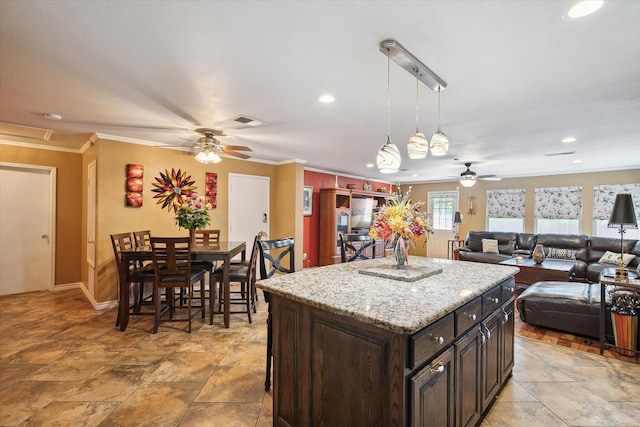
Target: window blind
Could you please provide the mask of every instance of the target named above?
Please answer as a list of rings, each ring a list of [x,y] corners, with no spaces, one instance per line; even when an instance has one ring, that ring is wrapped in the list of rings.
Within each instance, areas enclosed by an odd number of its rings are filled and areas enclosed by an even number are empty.
[[[608,220],[614,205],[616,195],[620,193],[630,193],[633,199],[637,220],[640,220],[640,183],[636,183],[634,184],[594,185],[594,191],[593,216],[594,220]]]
[[[526,189],[504,189],[502,190],[487,190],[487,217],[492,218],[525,218],[525,201]]]
[[[535,188],[535,203],[534,214],[535,218],[544,219],[577,219],[581,218],[582,206],[582,186],[573,186],[569,187],[561,187]]]

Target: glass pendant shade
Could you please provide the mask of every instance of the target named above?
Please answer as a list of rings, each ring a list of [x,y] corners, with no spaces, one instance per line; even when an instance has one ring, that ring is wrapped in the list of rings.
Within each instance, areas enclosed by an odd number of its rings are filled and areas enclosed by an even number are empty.
[[[218,154],[211,150],[203,149],[195,156],[195,159],[199,162],[205,164],[214,164],[218,163],[222,160],[219,156]]]
[[[447,136],[438,128],[438,131],[432,136],[430,146],[432,155],[437,156],[442,156],[447,154],[449,144]]]
[[[399,150],[397,146],[391,142],[389,135],[388,134],[387,141],[382,146],[379,150],[377,154],[377,165],[379,172],[384,173],[394,173],[398,172],[401,162],[401,158]]]
[[[428,153],[429,148],[429,144],[427,139],[424,134],[420,133],[417,128],[415,133],[411,136],[408,142],[407,149],[409,158],[414,159],[420,159],[425,158]]]

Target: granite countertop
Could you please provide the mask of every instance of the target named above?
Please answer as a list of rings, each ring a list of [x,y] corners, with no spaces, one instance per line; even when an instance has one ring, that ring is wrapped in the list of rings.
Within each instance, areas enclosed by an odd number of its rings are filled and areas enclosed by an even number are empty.
[[[371,276],[358,273],[362,269],[388,266],[393,263],[392,258],[383,258],[308,269],[287,275],[279,275],[256,283],[257,287],[281,296],[399,333],[415,333],[517,273],[518,267],[410,256],[408,265],[414,268],[442,269],[441,273],[411,282]]]

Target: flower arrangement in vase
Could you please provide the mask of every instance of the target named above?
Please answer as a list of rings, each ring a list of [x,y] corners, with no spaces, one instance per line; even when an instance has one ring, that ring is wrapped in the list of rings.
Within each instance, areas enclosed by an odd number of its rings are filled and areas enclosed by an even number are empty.
[[[398,184],[397,187],[397,193],[392,193],[386,205],[384,205],[374,214],[373,221],[369,234],[372,239],[383,239],[385,242],[391,240],[395,242],[394,247],[397,268],[403,269],[408,262],[408,256],[407,251],[409,242],[414,245],[417,238],[421,236],[428,238],[428,234],[432,234],[433,232],[430,222],[430,214],[421,210],[425,204],[424,200],[412,203],[410,199],[411,188],[403,195]]]
[[[176,224],[181,228],[192,230],[193,229],[203,229],[212,221],[207,210],[212,208],[209,203],[204,203],[204,198],[197,193],[193,192],[189,195],[183,195],[179,196],[180,204],[176,211],[175,220]]]

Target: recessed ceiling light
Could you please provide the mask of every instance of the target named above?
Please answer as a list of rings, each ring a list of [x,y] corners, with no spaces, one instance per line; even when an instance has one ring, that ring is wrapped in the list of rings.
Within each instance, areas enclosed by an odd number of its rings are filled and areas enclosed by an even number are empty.
[[[370,163],[366,164],[366,167],[371,168],[375,167],[374,166],[374,164]]]
[[[561,142],[566,143],[571,143],[576,141],[576,138],[574,137],[566,137],[562,139]]]
[[[591,14],[595,12],[602,7],[604,0],[584,0],[573,5],[570,9],[567,14],[569,18],[580,18]]]
[[[580,159],[575,159],[577,160],[573,160],[572,163],[577,164],[581,163],[584,161]]]
[[[413,178],[420,176],[417,174],[413,174],[412,177],[415,177]]]
[[[331,95],[327,94],[326,94],[319,97],[318,100],[323,103],[331,103],[335,101],[335,97]]]
[[[57,114],[51,113],[44,113],[43,115],[46,119],[60,121],[58,120],[62,120],[62,116]]]

